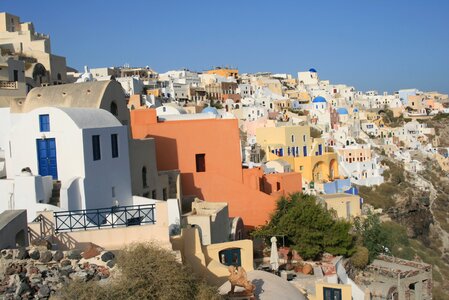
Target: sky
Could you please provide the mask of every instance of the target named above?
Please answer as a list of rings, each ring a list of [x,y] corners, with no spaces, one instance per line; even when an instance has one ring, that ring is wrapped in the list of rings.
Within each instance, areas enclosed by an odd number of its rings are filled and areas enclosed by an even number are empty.
[[[437,91],[449,93],[449,0],[327,0],[313,1],[293,0],[289,1],[239,0],[218,1],[214,0],[167,0],[163,1],[141,0],[118,1],[114,0],[81,0],[77,1],[59,0],[0,0],[0,10],[20,16],[22,22],[32,21],[37,32],[49,34],[51,38],[52,53],[66,57],[69,66],[82,70],[84,65],[91,67],[120,66],[127,64],[134,66],[148,66],[160,73],[170,70],[186,68],[196,71],[202,71],[215,66],[236,66],[241,73],[262,72],[289,73],[296,77],[298,72],[313,68],[317,69],[320,79],[328,79],[334,84],[343,83],[361,90],[394,91],[403,88],[417,88],[424,91]]]

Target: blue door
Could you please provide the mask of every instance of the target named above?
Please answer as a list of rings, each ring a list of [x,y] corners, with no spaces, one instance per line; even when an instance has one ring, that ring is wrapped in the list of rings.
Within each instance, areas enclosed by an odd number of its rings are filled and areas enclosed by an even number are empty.
[[[55,138],[49,139],[40,139],[36,140],[37,144],[38,169],[39,175],[44,176],[51,175],[54,180],[58,179],[57,170],[56,147]]]

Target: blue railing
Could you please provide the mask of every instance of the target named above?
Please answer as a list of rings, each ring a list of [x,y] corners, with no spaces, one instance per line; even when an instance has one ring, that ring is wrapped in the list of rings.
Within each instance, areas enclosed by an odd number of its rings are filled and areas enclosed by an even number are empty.
[[[54,213],[55,223],[55,233],[78,230],[96,229],[122,227],[146,224],[155,224],[155,204],[145,204],[147,205],[123,206],[105,208],[67,211]]]

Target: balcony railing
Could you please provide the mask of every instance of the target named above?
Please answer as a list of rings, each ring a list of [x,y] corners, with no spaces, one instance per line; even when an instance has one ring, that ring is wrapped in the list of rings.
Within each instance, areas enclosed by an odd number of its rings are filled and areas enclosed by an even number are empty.
[[[123,206],[97,209],[77,210],[58,212],[54,212],[55,224],[55,233],[78,230],[97,229],[123,227],[146,224],[155,224],[155,204],[145,204],[147,205]]]
[[[14,81],[0,81],[0,88],[3,89],[18,89],[18,82]]]

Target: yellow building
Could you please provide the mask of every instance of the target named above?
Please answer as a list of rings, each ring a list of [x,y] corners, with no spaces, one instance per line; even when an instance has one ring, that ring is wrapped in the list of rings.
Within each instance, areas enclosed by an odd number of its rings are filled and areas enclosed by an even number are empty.
[[[344,193],[339,193],[335,194],[329,194],[319,195],[318,198],[325,202],[326,209],[330,210],[333,209],[336,213],[338,218],[342,218],[348,220],[348,221],[355,217],[361,216],[360,197],[361,196]]]
[[[319,138],[311,138],[311,126],[287,126],[283,127],[270,127],[258,128],[256,131],[256,137],[257,141],[265,151],[268,161],[279,159],[285,160],[292,166],[292,170],[296,172],[301,172],[304,180],[310,182],[326,182],[338,178],[338,166],[336,153],[325,152],[325,144],[323,139]]]
[[[188,264],[197,275],[205,279],[208,283],[219,286],[227,281],[229,274],[228,265],[242,266],[248,272],[253,271],[253,242],[250,240],[241,240],[229,242],[206,245],[202,245],[199,229],[195,227],[182,228],[181,235],[173,237],[171,240],[173,246],[173,250],[180,251],[183,263]]]
[[[204,73],[209,74],[214,74],[225,77],[233,77],[237,79],[238,77],[238,73],[239,73],[238,69],[232,69],[225,67],[226,68],[216,67],[215,69],[209,70]]]

